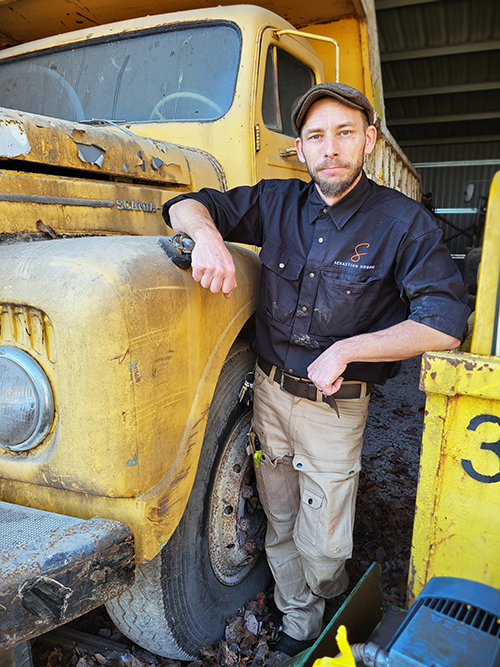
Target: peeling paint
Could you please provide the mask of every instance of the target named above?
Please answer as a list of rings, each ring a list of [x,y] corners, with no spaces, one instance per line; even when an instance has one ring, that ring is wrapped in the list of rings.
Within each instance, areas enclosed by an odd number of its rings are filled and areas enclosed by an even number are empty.
[[[128,461],[126,462],[126,466],[136,466],[137,464],[137,455],[134,455],[134,457]]]
[[[101,147],[96,144],[92,144],[88,145],[75,142],[78,148],[78,155],[81,160],[88,163],[96,165],[101,168],[103,167],[105,149]]]
[[[30,153],[31,148],[27,134],[22,123],[14,119],[4,118],[0,118],[0,156],[8,158],[13,158]]]

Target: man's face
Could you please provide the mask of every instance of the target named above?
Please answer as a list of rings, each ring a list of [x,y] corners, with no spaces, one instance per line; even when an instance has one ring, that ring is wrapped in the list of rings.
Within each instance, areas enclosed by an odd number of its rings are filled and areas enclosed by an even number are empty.
[[[351,190],[359,180],[363,166],[365,154],[371,153],[376,142],[376,130],[374,126],[368,126],[363,112],[342,104],[331,98],[322,98],[313,104],[309,110],[302,126],[300,137],[295,140],[299,159],[306,164],[310,175],[324,201],[330,205],[337,201]]]

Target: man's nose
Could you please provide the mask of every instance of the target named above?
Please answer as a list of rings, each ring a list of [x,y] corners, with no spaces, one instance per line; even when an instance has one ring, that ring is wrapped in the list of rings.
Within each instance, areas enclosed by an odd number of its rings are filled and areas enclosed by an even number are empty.
[[[333,157],[338,155],[338,143],[335,136],[331,135],[326,135],[325,138],[324,149],[325,153],[325,157]]]

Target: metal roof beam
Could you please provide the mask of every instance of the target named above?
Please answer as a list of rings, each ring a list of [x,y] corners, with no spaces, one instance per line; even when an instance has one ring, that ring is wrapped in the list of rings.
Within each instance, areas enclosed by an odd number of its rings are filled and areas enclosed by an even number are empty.
[[[433,162],[413,163],[413,166],[418,169],[427,168],[442,168],[480,166],[491,166],[500,165],[500,159],[487,159],[483,160],[462,160]]]
[[[460,84],[462,85],[455,85],[437,86],[425,88],[417,88],[401,90],[384,91],[384,99],[411,97],[432,95],[449,94],[465,92],[472,92],[486,90],[500,89],[500,81],[488,81],[487,82]]]
[[[406,125],[412,125],[436,123],[447,122],[454,122],[474,120],[485,120],[489,119],[500,118],[500,111],[496,111],[492,112],[481,112],[460,114],[414,117],[390,119],[386,119],[387,126]]]
[[[500,142],[500,134],[494,135],[473,135],[456,137],[440,137],[399,140],[398,143],[401,147],[422,146],[459,144],[470,143],[485,143]]]
[[[377,11],[380,10],[397,8],[410,5],[421,4],[432,2],[436,2],[438,0],[375,0],[375,8]]]
[[[500,49],[500,40],[489,40],[481,42],[466,43],[435,47],[428,47],[421,49],[410,49],[402,51],[388,52],[381,54],[381,61],[386,62],[442,56],[493,50]]]

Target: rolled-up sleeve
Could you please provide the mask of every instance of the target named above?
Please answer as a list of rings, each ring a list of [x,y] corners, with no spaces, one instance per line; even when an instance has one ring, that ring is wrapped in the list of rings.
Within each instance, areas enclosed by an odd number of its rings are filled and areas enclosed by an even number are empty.
[[[203,189],[196,193],[187,193],[170,200],[163,205],[163,216],[166,223],[170,225],[169,210],[175,203],[187,199],[194,199],[206,207],[220,233],[225,240],[260,246],[262,242],[262,225],[259,207],[260,187],[256,186],[241,186],[225,192],[207,188]]]
[[[401,298],[408,302],[410,311],[409,319],[429,326],[463,341],[467,335],[467,321],[470,311],[467,305],[467,297],[463,281],[459,269],[451,257],[448,250],[441,240],[442,232],[437,227],[414,237],[407,239],[400,252],[396,267],[396,281],[401,291]]]

